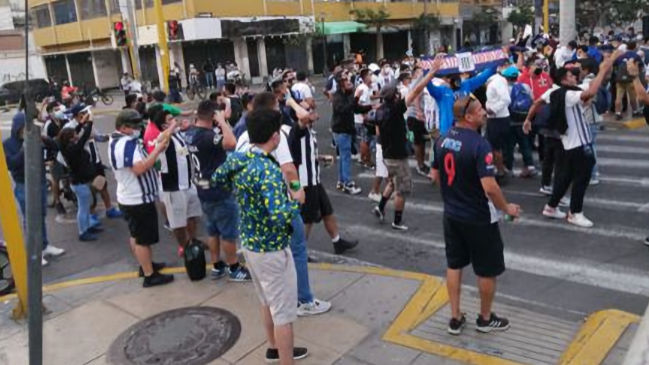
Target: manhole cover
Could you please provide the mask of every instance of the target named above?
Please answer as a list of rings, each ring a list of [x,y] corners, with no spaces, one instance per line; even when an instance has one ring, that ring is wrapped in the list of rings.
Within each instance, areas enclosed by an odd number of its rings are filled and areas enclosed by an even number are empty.
[[[198,365],[206,364],[222,355],[234,345],[240,336],[241,325],[237,317],[230,312],[220,308],[208,307],[187,307],[164,312],[139,322],[135,324],[122,333],[112,344],[107,355],[108,362],[112,364],[127,365],[148,365],[153,364],[168,365],[175,364]]]

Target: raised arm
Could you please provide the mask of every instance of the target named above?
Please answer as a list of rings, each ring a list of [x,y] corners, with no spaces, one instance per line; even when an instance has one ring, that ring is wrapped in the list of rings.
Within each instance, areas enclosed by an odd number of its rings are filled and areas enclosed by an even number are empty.
[[[601,65],[598,73],[595,79],[590,83],[589,88],[581,93],[581,101],[587,101],[596,95],[598,90],[602,83],[606,75],[613,65],[613,62],[619,57],[622,52],[617,49],[612,55],[604,60]]]
[[[407,95],[405,101],[408,106],[412,104],[423,91],[430,82],[437,72],[441,66],[443,57],[445,57],[445,54],[441,53],[434,58],[431,68],[419,82],[415,86]]]

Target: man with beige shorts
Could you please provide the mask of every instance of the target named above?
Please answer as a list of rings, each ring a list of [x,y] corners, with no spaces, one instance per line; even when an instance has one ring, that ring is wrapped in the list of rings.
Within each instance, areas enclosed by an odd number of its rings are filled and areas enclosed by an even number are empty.
[[[298,300],[296,271],[290,246],[292,219],[300,214],[299,203],[304,203],[304,191],[287,189],[280,168],[270,153],[279,146],[280,138],[281,113],[274,109],[254,109],[247,116],[247,129],[251,147],[245,151],[232,153],[227,159],[213,174],[210,184],[226,191],[233,191],[240,206],[241,231],[240,235],[241,243],[251,276],[262,306],[262,312],[268,343],[265,359],[270,362],[279,360],[282,365],[292,365],[295,359],[301,359],[307,356],[308,349],[293,346],[293,329],[292,324],[297,318]],[[292,199],[287,198],[288,191]]]

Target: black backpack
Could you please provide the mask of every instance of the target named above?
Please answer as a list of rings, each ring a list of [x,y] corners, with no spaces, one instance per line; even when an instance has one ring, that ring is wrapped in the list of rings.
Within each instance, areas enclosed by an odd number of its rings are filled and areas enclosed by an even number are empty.
[[[206,275],[206,261],[203,244],[201,241],[194,239],[184,248],[183,258],[187,274],[191,281],[195,281],[202,280]]]
[[[618,83],[629,83],[633,81],[633,77],[630,76],[627,69],[626,58],[624,61],[620,62],[616,68],[615,69],[615,81]]]

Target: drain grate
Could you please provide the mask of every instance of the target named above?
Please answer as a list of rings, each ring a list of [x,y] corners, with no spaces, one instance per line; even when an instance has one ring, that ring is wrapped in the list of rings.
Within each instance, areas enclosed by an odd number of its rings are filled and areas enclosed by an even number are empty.
[[[241,334],[241,324],[237,317],[230,312],[220,308],[208,307],[187,307],[161,313],[136,323],[121,334],[111,345],[107,354],[107,360],[109,364],[130,365],[169,365],[173,364],[196,365],[204,365],[221,356],[235,344]]]

